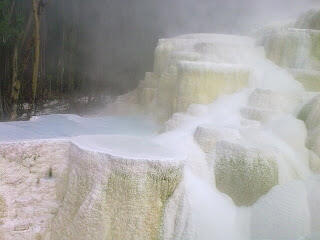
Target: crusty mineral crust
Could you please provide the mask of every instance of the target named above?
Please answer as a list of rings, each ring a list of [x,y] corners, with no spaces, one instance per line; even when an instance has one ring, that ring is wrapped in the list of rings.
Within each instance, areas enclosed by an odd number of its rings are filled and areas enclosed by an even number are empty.
[[[0,167],[2,171],[0,175],[0,231],[4,239],[8,240],[25,239],[67,240],[108,239],[159,239],[163,235],[164,215],[167,203],[182,180],[183,161],[172,156],[165,149],[152,145],[155,154],[145,158],[139,158],[140,152],[133,153],[130,159],[130,151],[122,154],[107,146],[105,151],[87,148],[83,145],[79,146],[74,142],[58,140],[38,141],[4,144],[0,144]],[[117,141],[118,137],[112,136],[112,141]],[[136,142],[140,139],[128,139]],[[127,146],[122,146],[124,150]]]

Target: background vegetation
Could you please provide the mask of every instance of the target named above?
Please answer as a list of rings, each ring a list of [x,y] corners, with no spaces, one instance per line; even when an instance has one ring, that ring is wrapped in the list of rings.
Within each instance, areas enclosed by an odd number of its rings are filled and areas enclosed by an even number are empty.
[[[294,14],[303,11],[312,0],[267,0],[167,0],[0,0],[0,120],[10,120],[21,119],[21,115],[31,116],[41,106],[49,100],[59,99],[65,101],[70,105],[75,105],[75,100],[84,98],[89,99],[87,103],[100,101],[104,96],[121,94],[133,89],[144,76],[144,72],[152,70],[153,61],[153,51],[159,38],[168,37],[180,34],[197,32],[243,33],[254,25],[282,17],[287,18],[283,12]]]

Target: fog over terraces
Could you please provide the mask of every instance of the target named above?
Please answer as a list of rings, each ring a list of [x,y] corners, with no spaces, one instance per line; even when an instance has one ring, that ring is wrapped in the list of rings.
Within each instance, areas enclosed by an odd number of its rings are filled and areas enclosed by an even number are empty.
[[[0,240],[228,240],[320,240],[320,12],[315,1],[256,1],[252,0],[196,1],[186,0],[168,1],[133,0],[113,1],[59,0],[52,2],[33,0],[29,3],[3,0],[0,5],[0,32],[3,37],[0,56],[4,60],[0,96],[0,116],[4,121],[0,123]],[[84,105],[80,115],[74,110]],[[26,23],[23,14],[30,17]]]

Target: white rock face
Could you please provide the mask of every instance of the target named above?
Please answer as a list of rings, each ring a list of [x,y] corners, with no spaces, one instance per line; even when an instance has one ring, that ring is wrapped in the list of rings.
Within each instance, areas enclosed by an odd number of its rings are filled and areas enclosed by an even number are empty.
[[[52,224],[54,230],[51,235],[51,239],[100,239],[103,235],[105,239],[158,239],[162,234],[163,217],[167,202],[174,192],[181,180],[183,167],[182,160],[173,153],[140,138],[118,137],[96,137],[85,137],[74,140],[78,147],[72,145],[70,155],[70,170],[66,187],[66,193],[60,209]],[[93,147],[100,152],[90,151]],[[64,222],[70,222],[70,225],[65,225]],[[83,146],[87,151],[81,150]]]
[[[105,109],[108,114],[124,115],[142,112],[164,123],[161,134],[154,136],[147,123],[143,129],[129,120],[120,118],[111,123],[87,119],[71,116],[67,127],[49,118],[42,122],[44,131],[66,137],[85,135],[74,139],[0,144],[0,211],[0,239],[91,240],[147,240],[152,239],[175,240],[224,240],[289,239],[312,235],[319,230],[319,180],[308,179],[311,175],[310,166],[313,170],[319,168],[318,127],[318,104],[316,99],[301,110],[301,121],[295,116],[308,96],[300,84],[286,71],[265,58],[263,49],[256,46],[253,39],[245,37],[211,34],[195,34],[160,40],[155,53],[154,71],[147,74],[137,89],[119,98]],[[300,32],[294,31],[294,39],[298,36],[299,51],[294,53],[292,59],[283,58],[285,63],[306,67],[315,65],[304,62],[304,44],[300,50]],[[26,131],[31,122],[21,123],[0,123],[0,131],[17,133],[17,128]],[[285,55],[292,52],[280,44]],[[119,125],[123,136],[111,135],[118,131]],[[62,130],[57,133],[48,122]],[[77,132],[79,125],[84,132]],[[110,134],[92,136],[86,134]]]
[[[313,29],[320,30],[320,25],[319,21],[320,17],[319,10],[315,9],[313,9],[301,15],[298,19],[295,24],[295,28],[296,27],[300,29]]]
[[[250,239],[318,239],[319,225],[318,212],[314,206],[319,204],[319,191],[314,189],[319,188],[319,178],[317,177],[306,181],[292,182],[277,186],[271,189],[269,193],[259,199],[250,209],[250,219],[251,224],[250,229]],[[271,96],[267,90],[262,95],[257,92],[252,94],[249,98],[248,107],[241,109],[242,117],[261,121],[263,125],[270,129],[284,142],[297,152],[293,153],[300,159],[292,160],[290,165],[295,169],[292,173],[304,169],[299,174],[302,179],[310,175],[305,161],[310,161],[310,168],[319,173],[319,157],[315,155],[313,151],[309,151],[305,148],[305,144],[312,150],[317,151],[318,142],[317,133],[318,119],[319,109],[317,109],[317,97],[305,105],[298,116],[306,123],[306,127],[301,123],[286,113],[295,112],[301,104],[301,99],[294,98],[286,96],[284,101],[276,95]],[[273,32],[273,36],[266,41],[267,52],[267,56],[281,66],[295,68],[295,67],[304,68],[310,70],[298,69],[292,69],[291,72],[295,73],[295,77],[309,90],[318,92],[319,84],[315,70],[318,66],[317,59],[309,55],[315,50],[311,45],[318,33],[317,31],[293,30],[286,31],[282,32]],[[283,164],[278,161],[279,178],[280,178]],[[284,42],[298,45],[298,49],[289,44],[285,46]],[[306,129],[307,126],[308,130],[308,138],[306,142]],[[279,113],[286,114],[284,116],[274,116]],[[285,158],[290,159],[287,151]],[[286,150],[282,146],[281,150]],[[305,238],[301,236],[310,236]],[[268,101],[267,95],[270,96]],[[308,77],[312,72],[312,76]],[[281,145],[280,141],[277,145]]]
[[[311,91],[319,92],[320,90],[320,71],[314,70],[296,69],[288,69],[288,70],[294,77],[294,78],[302,84],[306,90]]]
[[[303,122],[292,116],[292,112],[295,112],[302,100],[299,95],[279,93],[269,90],[261,89],[257,89],[252,91],[248,97],[246,107],[239,108],[239,113],[243,118],[238,125],[234,123],[221,126],[213,119],[210,124],[204,124],[197,127],[194,134],[194,139],[206,155],[206,159],[214,173],[216,185],[219,190],[229,195],[237,205],[251,205],[274,186],[281,183],[282,184],[295,179],[303,178],[309,174],[310,151],[305,147],[305,143],[307,136],[307,132]],[[312,164],[316,163],[317,158],[312,158]],[[229,116],[233,116],[230,112]],[[256,111],[255,115],[253,109]]]
[[[239,131],[236,130],[231,128],[225,128],[219,129],[209,125],[200,125],[197,129],[195,133],[194,137],[196,141],[204,152],[207,154],[211,153],[215,148],[218,141],[226,140],[230,139],[235,140],[239,140],[241,137]]]
[[[286,93],[281,93],[273,91],[266,89],[255,89],[250,95],[248,101],[248,105],[241,109],[241,115],[246,119],[258,121],[262,122],[266,122],[277,115],[282,114],[288,114],[295,113],[303,101],[302,95],[298,94]]]
[[[291,24],[290,26],[274,28],[264,32],[263,36],[261,41],[266,50],[266,56],[271,60],[280,66],[288,69],[298,81],[302,83],[306,90],[311,91],[320,91],[320,76],[319,72],[320,68],[320,54],[319,47],[320,38],[319,11],[310,11],[300,18],[295,24]]]
[[[122,106],[123,99],[119,98],[115,103],[107,108],[117,112],[124,112],[137,109],[131,103],[138,104],[143,112],[153,115],[158,121],[163,122],[168,121],[175,112],[185,112],[191,104],[208,104],[220,97],[226,94],[231,94],[247,87],[270,89],[277,91],[301,91],[303,86],[292,81],[292,77],[285,71],[276,67],[265,59],[263,48],[256,46],[254,39],[248,37],[216,34],[191,34],[169,39],[160,39],[155,51],[154,70],[152,73],[146,73],[145,78],[140,84],[136,91],[129,94],[132,99]],[[276,74],[278,79],[273,79]],[[123,110],[116,110],[121,107]]]
[[[301,105],[302,101],[301,96],[294,94],[288,94],[280,93],[265,89],[255,89],[249,97],[248,104],[251,107],[262,109],[266,109],[278,112],[292,113],[297,107]]]
[[[307,142],[307,147],[311,149],[313,151],[320,157],[320,128],[318,128],[312,132],[308,137]]]
[[[310,167],[312,171],[319,174],[320,172],[320,158],[314,151],[310,150],[309,155],[310,153]]]
[[[266,109],[262,109],[253,107],[248,107],[248,106],[241,109],[241,114],[244,118],[249,120],[261,122],[265,122],[269,120],[275,114],[277,114],[274,111]]]
[[[4,232],[5,240],[22,239],[48,239],[53,240],[103,239],[159,239],[163,234],[163,221],[167,203],[182,179],[183,159],[155,144],[140,138],[114,136],[109,137],[82,137],[75,139],[73,143],[65,141],[46,141],[6,144],[1,145],[1,168],[3,172],[1,176],[0,193],[1,232]],[[172,204],[171,214],[176,215],[174,211],[178,211],[178,205]]]
[[[214,168],[217,188],[222,192],[223,192],[230,196],[237,205],[245,205],[250,206],[262,196],[268,192],[272,187],[278,184],[278,174],[277,159],[276,155],[270,152],[224,141],[217,142],[216,151],[215,167]]]
[[[208,104],[218,97],[224,94],[232,93],[248,85],[250,74],[250,68],[239,64],[241,61],[235,59],[234,56],[247,54],[254,50],[254,43],[252,39],[243,37],[209,34],[200,34],[198,35],[186,35],[171,39],[161,39],[155,51],[154,73],[147,73],[144,81],[142,81],[139,87],[140,97],[140,102],[149,110],[155,114],[157,119],[164,121],[168,120],[174,113],[184,111],[192,104]]]
[[[0,144],[0,229],[1,235],[0,239],[6,240],[27,239],[45,239],[46,232],[50,229],[50,223],[59,210],[60,204],[59,204],[63,197],[68,168],[68,157],[70,143],[66,141],[45,141],[5,144]]]
[[[249,69],[245,67],[235,65],[221,64],[215,64],[207,62],[193,62],[181,61],[178,66],[178,81],[179,83],[177,91],[176,107],[175,111],[183,112],[186,111],[189,106],[194,103],[201,104],[208,104],[222,94],[227,94],[232,93],[242,88],[248,84],[249,74]]]
[[[304,121],[308,129],[311,131],[316,128],[320,126],[320,95],[319,95],[315,97],[303,107],[299,114],[299,118]]]
[[[318,95],[317,95],[308,102],[301,110],[298,117],[305,122],[306,126],[308,129],[308,137],[306,143],[306,145],[311,151],[310,165],[313,170],[314,171],[319,173],[320,171],[320,116],[320,96]],[[318,156],[316,157],[315,155],[314,157],[314,153]]]
[[[265,40],[265,45],[267,52],[267,57],[279,65],[283,67],[291,68],[315,70],[319,68],[319,63],[316,57],[318,56],[313,57],[313,54],[318,54],[313,52],[312,53],[313,44],[317,44],[316,41],[319,37],[320,32],[316,30],[297,29],[289,28],[287,29],[276,30],[269,34]]]

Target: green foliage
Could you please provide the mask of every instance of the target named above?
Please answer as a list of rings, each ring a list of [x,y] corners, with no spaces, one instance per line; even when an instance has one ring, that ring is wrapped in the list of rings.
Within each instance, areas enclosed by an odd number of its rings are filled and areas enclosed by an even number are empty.
[[[12,0],[0,0],[0,46],[12,46],[19,36],[20,32],[21,33],[24,20],[24,18],[21,12],[19,11],[13,11],[13,4],[14,4]]]

